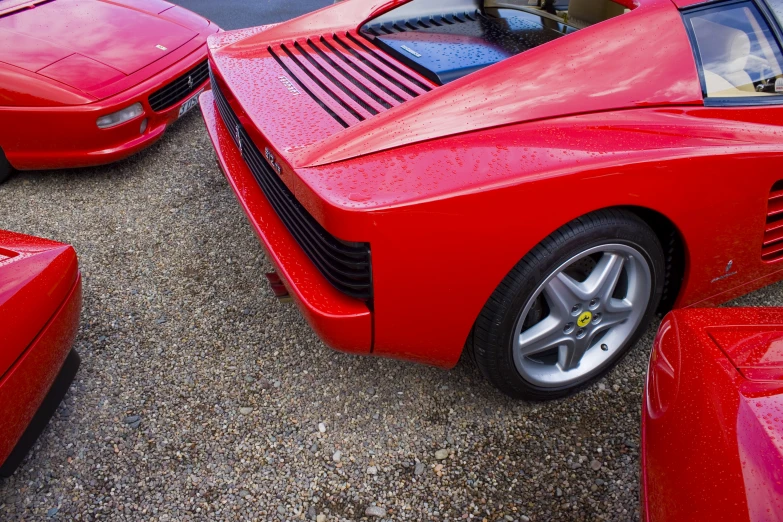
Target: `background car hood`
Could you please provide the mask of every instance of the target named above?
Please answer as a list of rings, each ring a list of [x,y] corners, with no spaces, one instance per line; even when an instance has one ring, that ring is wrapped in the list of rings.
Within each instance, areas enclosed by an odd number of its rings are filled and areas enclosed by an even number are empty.
[[[0,326],[0,370],[0,379],[36,337],[61,305],[77,280],[78,270],[76,255],[72,247],[52,241],[0,230]]]
[[[198,31],[166,19],[157,14],[173,7],[166,2],[147,0],[133,7],[102,0],[54,0],[28,9],[15,11],[0,17],[0,61],[52,78],[87,92],[133,73],[170,53],[195,37]]]

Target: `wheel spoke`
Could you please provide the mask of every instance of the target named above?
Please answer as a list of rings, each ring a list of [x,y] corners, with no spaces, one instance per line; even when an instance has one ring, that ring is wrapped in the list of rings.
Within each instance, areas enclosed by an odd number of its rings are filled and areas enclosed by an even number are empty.
[[[574,304],[589,299],[589,295],[585,293],[581,283],[578,282],[566,274],[561,272],[551,279],[544,288],[544,292],[551,310],[559,317],[564,319],[568,317]]]
[[[611,298],[614,292],[623,269],[625,259],[621,255],[610,253],[605,253],[596,265],[588,278],[583,284],[590,297],[599,297],[605,301]]]
[[[634,304],[629,298],[620,299],[609,297],[605,302],[605,311],[612,313],[630,313],[633,309]]]
[[[517,348],[523,356],[527,356],[536,354],[561,345],[570,341],[563,332],[561,322],[557,317],[551,315],[540,322],[523,332],[519,335]]]
[[[585,339],[561,345],[559,348],[558,357],[558,364],[563,371],[569,371],[578,366],[587,349],[588,345]]]
[[[627,302],[621,305],[607,306],[602,314],[600,326],[605,328],[614,326],[627,320],[631,315],[633,311],[633,306]],[[611,299],[615,302],[623,303],[623,301],[615,299]]]

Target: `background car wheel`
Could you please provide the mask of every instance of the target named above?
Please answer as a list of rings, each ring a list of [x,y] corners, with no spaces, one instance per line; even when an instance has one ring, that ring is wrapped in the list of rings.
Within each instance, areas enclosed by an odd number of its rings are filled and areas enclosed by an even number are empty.
[[[0,148],[0,184],[6,181],[10,176],[12,172],[12,168],[10,164],[7,160],[4,153]]]
[[[603,210],[582,217],[566,225],[542,241],[515,266],[491,296],[477,320],[468,346],[479,369],[492,384],[511,397],[541,400],[557,398],[575,391],[601,376],[616,364],[646,329],[657,307],[663,290],[664,254],[656,234],[635,214],[621,210]]]

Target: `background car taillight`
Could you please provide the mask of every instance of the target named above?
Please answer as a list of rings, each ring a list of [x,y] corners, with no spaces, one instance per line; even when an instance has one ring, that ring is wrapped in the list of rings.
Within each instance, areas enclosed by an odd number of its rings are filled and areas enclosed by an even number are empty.
[[[98,127],[104,129],[113,127],[124,123],[144,114],[144,110],[140,102],[116,112],[105,116],[99,117],[96,122]]]

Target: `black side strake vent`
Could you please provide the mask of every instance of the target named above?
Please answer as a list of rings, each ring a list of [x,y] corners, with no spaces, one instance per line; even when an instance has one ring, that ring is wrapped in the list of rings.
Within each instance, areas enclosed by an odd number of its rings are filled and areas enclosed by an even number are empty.
[[[765,261],[775,261],[783,259],[783,180],[774,183],[769,195],[767,213],[765,230],[762,248],[762,259]]]
[[[341,241],[330,234],[312,217],[291,192],[279,176],[269,165],[240,122],[210,71],[213,95],[220,115],[242,156],[270,204],[289,232],[326,280],[342,293],[361,300],[370,301],[372,296],[370,249],[368,243],[352,243]]]
[[[156,112],[164,110],[183,100],[196,91],[208,79],[208,62],[205,60],[167,85],[151,94],[148,100],[151,107]]]

